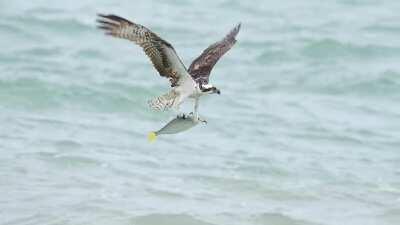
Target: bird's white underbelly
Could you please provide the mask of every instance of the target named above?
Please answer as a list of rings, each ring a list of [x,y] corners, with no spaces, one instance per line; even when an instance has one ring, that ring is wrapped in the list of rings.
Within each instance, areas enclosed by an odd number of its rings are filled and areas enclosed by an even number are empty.
[[[194,99],[198,98],[204,94],[201,90],[197,84],[195,88],[195,89],[191,95],[189,95],[189,98],[193,98]]]

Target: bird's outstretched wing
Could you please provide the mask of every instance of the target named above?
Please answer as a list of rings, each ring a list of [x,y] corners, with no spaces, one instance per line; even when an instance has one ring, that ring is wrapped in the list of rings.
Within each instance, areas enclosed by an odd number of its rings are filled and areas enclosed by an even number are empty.
[[[177,86],[181,82],[182,78],[187,78],[187,70],[171,44],[164,40],[147,28],[139,24],[134,23],[121,17],[114,15],[108,15],[98,14],[98,18],[97,21],[99,24],[98,28],[105,30],[105,34],[132,41],[142,47],[144,51],[149,58],[156,69],[161,76],[169,78],[172,87]]]
[[[236,42],[235,38],[239,31],[241,26],[240,22],[239,24],[234,27],[222,40],[211,45],[206,49],[203,52],[200,56],[193,61],[189,68],[189,73],[192,77],[197,83],[206,84],[208,83],[210,74],[212,69],[217,62]]]

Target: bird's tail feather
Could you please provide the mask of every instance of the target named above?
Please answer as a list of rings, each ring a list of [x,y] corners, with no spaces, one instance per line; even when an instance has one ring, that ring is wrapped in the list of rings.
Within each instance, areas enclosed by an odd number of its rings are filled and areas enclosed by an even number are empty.
[[[159,111],[165,111],[173,107],[176,107],[179,103],[179,95],[176,91],[172,90],[171,91],[165,94],[148,101],[149,106],[154,110]]]

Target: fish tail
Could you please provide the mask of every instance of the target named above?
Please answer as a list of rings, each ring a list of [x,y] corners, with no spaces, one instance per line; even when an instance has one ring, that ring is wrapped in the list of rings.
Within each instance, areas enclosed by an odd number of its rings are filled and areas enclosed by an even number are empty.
[[[153,142],[156,141],[157,137],[157,134],[154,132],[149,132],[148,136],[148,140],[149,142]]]

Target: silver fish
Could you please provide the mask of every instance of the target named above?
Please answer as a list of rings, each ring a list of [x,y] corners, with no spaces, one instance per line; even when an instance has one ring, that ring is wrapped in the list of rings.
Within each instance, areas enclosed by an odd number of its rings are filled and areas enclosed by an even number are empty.
[[[169,122],[163,127],[160,130],[151,132],[148,135],[148,139],[151,143],[152,142],[156,140],[157,136],[165,134],[174,134],[182,132],[187,130],[195,126],[200,122],[202,122],[206,123],[206,121],[194,116],[193,114],[189,114],[189,115],[178,116]]]

